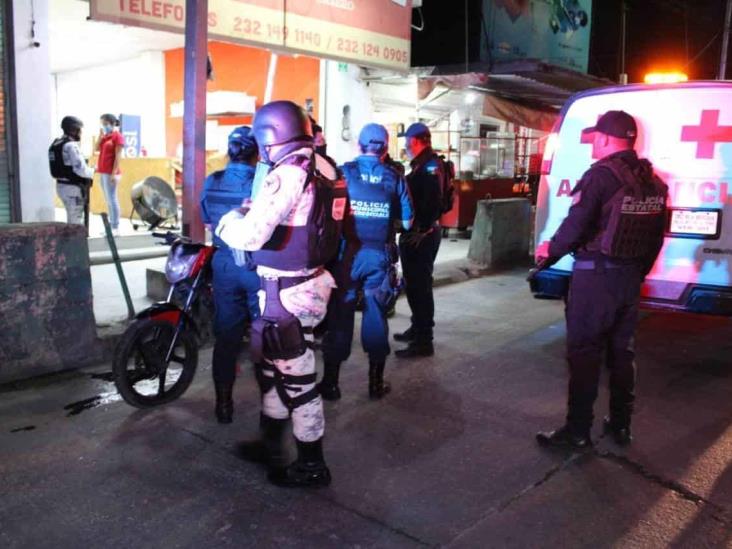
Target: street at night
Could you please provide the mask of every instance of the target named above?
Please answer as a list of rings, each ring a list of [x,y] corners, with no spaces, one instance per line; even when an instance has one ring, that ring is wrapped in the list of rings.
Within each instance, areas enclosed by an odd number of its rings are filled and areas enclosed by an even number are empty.
[[[732,543],[732,483],[730,413],[732,386],[729,319],[669,313],[643,312],[638,335],[638,396],[633,445],[623,450],[602,435],[598,420],[592,433],[597,447],[584,454],[541,449],[534,440],[535,431],[562,423],[567,392],[562,303],[531,298],[521,269],[436,289],[437,317],[436,356],[415,362],[391,361],[386,371],[394,392],[381,403],[366,399],[366,357],[359,349],[343,370],[341,402],[326,404],[326,448],[333,477],[332,487],[309,493],[269,486],[263,470],[236,457],[235,443],[256,436],[258,395],[248,362],[243,368],[236,389],[234,424],[216,425],[211,408],[210,349],[204,351],[194,385],[179,401],[148,411],[135,410],[121,401],[100,367],[5,387],[0,400],[0,465],[3,481],[0,503],[0,544],[5,547],[207,547],[402,547],[423,546],[486,547],[726,547]],[[401,299],[391,329],[397,331],[408,324],[406,303]],[[595,411],[601,418],[608,404],[604,386]]]

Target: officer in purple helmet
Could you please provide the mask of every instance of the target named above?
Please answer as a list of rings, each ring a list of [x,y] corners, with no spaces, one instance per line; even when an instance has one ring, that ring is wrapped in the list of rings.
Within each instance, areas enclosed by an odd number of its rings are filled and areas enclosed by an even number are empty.
[[[322,400],[316,387],[316,373],[312,329],[324,319],[334,279],[322,266],[335,254],[340,238],[340,229],[347,205],[345,184],[331,164],[314,152],[310,122],[303,110],[290,101],[276,101],[264,105],[256,114],[253,125],[261,159],[272,167],[246,213],[236,211],[224,216],[217,233],[232,248],[249,251],[263,282],[259,300],[263,315],[252,325],[251,348],[262,393],[261,440],[240,444],[240,452],[245,459],[268,464],[270,481],[281,486],[316,487],[329,485],[331,477],[323,455],[324,418]],[[282,434],[291,418],[298,455],[297,459],[289,465],[283,463]]]

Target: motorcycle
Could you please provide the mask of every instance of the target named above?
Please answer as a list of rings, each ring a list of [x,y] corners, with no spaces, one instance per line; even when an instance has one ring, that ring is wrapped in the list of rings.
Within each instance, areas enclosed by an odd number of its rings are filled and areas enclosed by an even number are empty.
[[[171,286],[166,300],[155,304],[137,314],[135,319],[127,328],[114,352],[113,365],[113,379],[119,393],[128,404],[140,408],[147,408],[170,402],[181,396],[191,384],[198,364],[198,349],[211,333],[209,327],[213,309],[211,263],[216,247],[193,242],[189,239],[173,233],[153,233],[154,237],[162,239],[170,248],[165,267],[166,278]]]

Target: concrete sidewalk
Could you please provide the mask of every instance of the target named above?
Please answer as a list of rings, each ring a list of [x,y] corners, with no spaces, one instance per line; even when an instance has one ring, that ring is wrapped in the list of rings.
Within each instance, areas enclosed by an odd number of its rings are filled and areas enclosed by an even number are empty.
[[[107,328],[123,324],[127,317],[127,310],[117,273],[113,264],[91,266],[94,301],[94,310],[97,326]],[[482,273],[479,267],[471,267],[467,257],[469,239],[443,239],[438,255],[435,267],[435,286],[462,281]],[[153,302],[147,298],[146,285],[146,268],[163,269],[165,262],[164,256],[145,260],[125,262],[122,265],[135,309],[141,310]],[[106,245],[105,241],[93,243],[94,250],[98,252]]]
[[[367,359],[357,345],[342,374],[343,400],[326,404],[326,454],[335,480],[330,488],[314,492],[277,489],[266,482],[263,470],[236,458],[236,442],[256,435],[260,400],[247,360],[236,386],[235,424],[223,426],[213,422],[209,350],[203,350],[195,383],[182,398],[166,407],[145,411],[132,409],[119,400],[102,367],[4,387],[0,400],[0,545],[5,548],[114,547],[481,547],[729,547],[732,542],[732,431],[730,424],[732,369],[724,358],[731,350],[728,319],[652,313],[642,319],[638,340],[640,371],[634,445],[620,449],[595,430],[596,450],[584,455],[547,451],[534,444],[534,432],[562,423],[566,396],[563,308],[561,303],[531,299],[522,269],[436,289],[436,356],[409,363],[390,358],[386,371],[394,390],[382,403],[367,400]],[[390,326],[395,333],[408,325],[407,303],[401,300]],[[604,390],[596,408],[599,416],[608,408]]]

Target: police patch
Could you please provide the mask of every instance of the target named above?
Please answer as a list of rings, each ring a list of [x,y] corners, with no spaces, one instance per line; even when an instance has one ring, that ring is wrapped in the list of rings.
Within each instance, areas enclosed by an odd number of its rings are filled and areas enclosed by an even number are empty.
[[[343,220],[345,211],[346,203],[347,198],[334,198],[332,205],[332,217],[335,221],[339,221]]]

